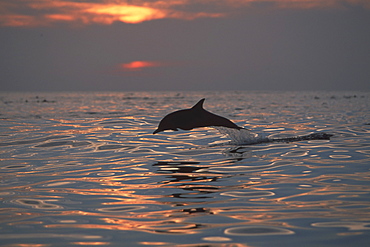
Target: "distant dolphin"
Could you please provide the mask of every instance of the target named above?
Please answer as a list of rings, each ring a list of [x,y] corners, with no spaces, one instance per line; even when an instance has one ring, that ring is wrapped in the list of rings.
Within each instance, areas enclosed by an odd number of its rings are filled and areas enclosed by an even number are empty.
[[[191,108],[177,111],[169,114],[164,117],[160,122],[158,128],[152,133],[155,134],[161,132],[165,130],[172,130],[176,131],[179,129],[186,130],[190,130],[195,128],[204,127],[220,126],[237,129],[244,129],[238,126],[229,120],[223,117],[214,114],[204,109],[203,106],[205,99],[203,98],[195,105]]]

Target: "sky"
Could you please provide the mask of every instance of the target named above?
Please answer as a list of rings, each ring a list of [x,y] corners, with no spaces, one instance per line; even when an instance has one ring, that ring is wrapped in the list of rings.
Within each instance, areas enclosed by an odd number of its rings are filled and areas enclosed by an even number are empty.
[[[0,0],[0,72],[1,76],[0,91],[171,91],[194,90],[325,90],[370,90],[370,0],[165,0]]]

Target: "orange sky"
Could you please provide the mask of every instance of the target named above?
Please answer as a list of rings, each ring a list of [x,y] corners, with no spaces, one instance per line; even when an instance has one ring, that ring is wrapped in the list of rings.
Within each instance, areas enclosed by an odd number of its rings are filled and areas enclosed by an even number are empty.
[[[261,4],[260,0],[226,0],[214,1],[200,0],[196,1],[196,5],[190,0],[147,1],[141,0],[131,1],[107,0],[89,1],[55,0],[2,0],[0,3],[0,25],[5,26],[26,26],[30,27],[39,26],[48,26],[58,23],[69,23],[73,25],[84,25],[96,23],[99,24],[109,25],[115,22],[134,23],[139,23],[151,20],[169,18],[189,20],[193,20],[199,18],[217,18],[224,17],[228,15],[237,14],[240,8],[256,4]],[[370,1],[366,0],[265,0],[262,4],[268,4],[272,7],[283,8],[317,8],[336,7],[340,8],[343,4],[350,3],[370,8]],[[201,8],[195,6],[201,6]]]
[[[3,81],[0,90],[30,91],[117,90],[246,90],[306,90],[368,89],[370,57],[368,51],[370,40],[370,0],[165,0],[0,0],[0,36],[2,40],[0,52],[0,71]]]

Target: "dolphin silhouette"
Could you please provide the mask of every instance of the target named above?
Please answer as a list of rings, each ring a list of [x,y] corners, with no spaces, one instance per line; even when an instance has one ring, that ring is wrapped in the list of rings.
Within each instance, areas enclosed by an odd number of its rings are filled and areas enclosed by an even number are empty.
[[[161,120],[157,129],[152,133],[155,134],[161,132],[165,130],[172,130],[176,131],[179,129],[186,130],[190,130],[196,128],[203,127],[220,126],[237,129],[244,129],[238,126],[226,118],[216,115],[204,109],[203,106],[205,99],[203,98],[196,104],[192,108],[176,111],[167,115]]]

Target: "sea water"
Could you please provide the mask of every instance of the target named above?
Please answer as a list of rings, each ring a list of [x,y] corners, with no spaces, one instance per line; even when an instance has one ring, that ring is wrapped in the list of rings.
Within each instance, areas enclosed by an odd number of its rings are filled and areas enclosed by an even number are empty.
[[[0,246],[249,246],[369,246],[370,236],[370,92],[131,92],[97,93],[68,92],[64,93],[0,93],[0,214]],[[240,134],[221,129],[203,128],[186,131],[168,131],[152,135],[162,117],[173,111],[190,107],[202,98],[206,98],[205,109],[230,119],[247,130]],[[333,135],[329,140],[306,140],[291,142],[270,142],[266,140],[308,135],[314,133],[327,133]]]

